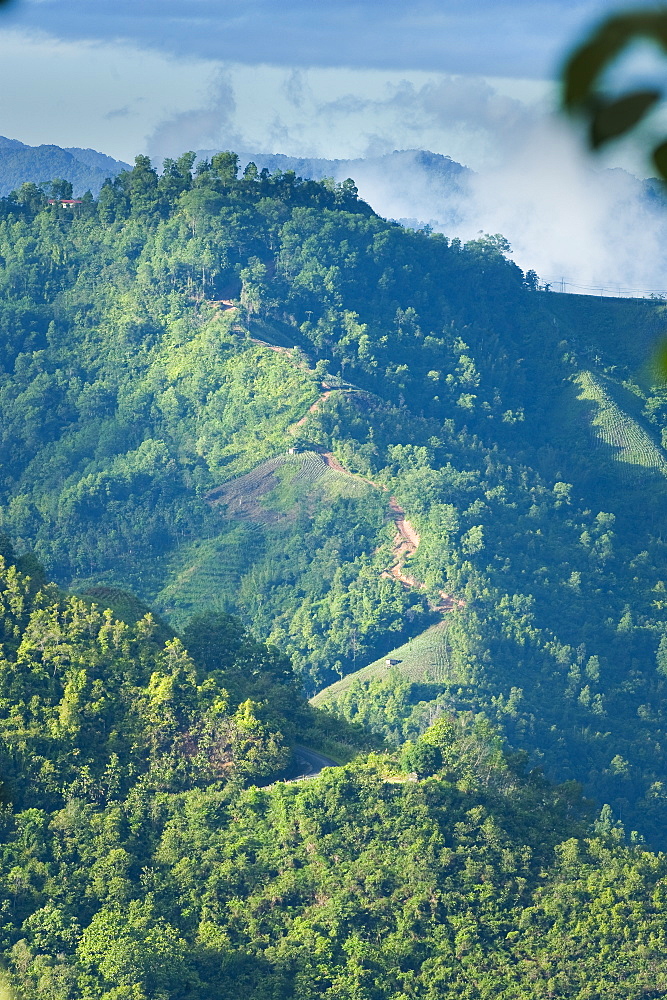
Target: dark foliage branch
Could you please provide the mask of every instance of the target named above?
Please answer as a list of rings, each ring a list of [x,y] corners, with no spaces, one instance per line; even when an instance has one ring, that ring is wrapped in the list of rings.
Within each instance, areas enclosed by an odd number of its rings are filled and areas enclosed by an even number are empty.
[[[601,81],[605,72],[631,43],[641,39],[654,42],[667,53],[667,9],[647,9],[613,15],[599,25],[593,32],[570,56],[563,70],[563,105],[566,110],[583,118],[588,126],[588,140],[592,149],[598,149],[609,142],[626,134],[641,122],[663,97],[663,91],[656,89],[638,89],[619,96],[606,95]],[[660,177],[667,182],[667,141],[662,141],[652,151],[652,161]]]

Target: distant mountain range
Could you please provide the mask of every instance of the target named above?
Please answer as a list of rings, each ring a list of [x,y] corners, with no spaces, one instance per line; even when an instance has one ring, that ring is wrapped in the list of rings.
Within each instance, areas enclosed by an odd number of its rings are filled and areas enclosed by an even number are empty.
[[[237,151],[242,168],[251,161],[260,169],[266,168],[272,173],[277,170],[294,171],[297,175],[317,180],[327,177],[332,177],[337,180],[352,176],[355,180],[365,172],[390,165],[394,168],[402,167],[411,170],[419,169],[453,179],[472,174],[472,171],[453,160],[449,156],[418,149],[400,150],[374,157],[347,159],[330,159],[314,157],[294,157],[278,153],[271,154],[248,151]],[[211,158],[218,150],[198,150],[198,158]]]
[[[665,294],[667,290],[667,220],[663,187],[656,181],[639,179],[621,169],[595,169],[594,165],[577,167],[573,173],[542,165],[537,172],[527,173],[521,164],[510,169],[490,169],[477,173],[443,154],[418,149],[394,151],[380,156],[351,159],[299,157],[236,148],[242,171],[250,161],[270,172],[293,170],[298,176],[319,180],[328,176],[339,182],[351,176],[361,196],[379,215],[416,230],[425,227],[466,240],[475,239],[480,232],[501,233],[511,242],[515,261],[523,270],[534,269],[546,282],[557,282],[560,289],[603,294]],[[0,197],[28,181],[42,185],[58,177],[72,181],[75,197],[89,190],[96,196],[105,180],[128,168],[128,164],[91,149],[51,145],[31,146],[14,139],[0,137]],[[199,149],[198,158],[210,158],[218,149]]]
[[[25,182],[38,184],[47,183],[56,178],[63,178],[72,182],[75,195],[81,195],[89,190],[96,196],[107,177],[113,176],[130,165],[92,149],[64,148],[54,145],[29,146],[17,140],[0,136],[0,195],[4,196]]]

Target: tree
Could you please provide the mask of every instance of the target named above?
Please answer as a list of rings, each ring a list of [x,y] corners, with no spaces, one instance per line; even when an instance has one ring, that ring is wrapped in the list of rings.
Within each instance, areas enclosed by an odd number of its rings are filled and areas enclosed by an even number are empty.
[[[190,619],[183,633],[184,644],[197,665],[205,672],[229,668],[234,662],[239,653],[248,643],[248,637],[240,620],[229,614],[222,612],[208,611]]]
[[[267,269],[264,263],[257,257],[251,257],[248,262],[248,266],[242,269],[240,273],[242,284],[241,294],[240,298],[242,306],[247,309],[248,315],[258,313],[265,300],[268,289]]]
[[[187,994],[189,983],[195,978],[189,965],[187,945],[175,929],[161,917],[154,914],[150,902],[135,900],[123,912],[115,910],[102,910],[98,912],[84,932],[78,951],[78,957],[83,967],[106,987],[141,987],[150,996],[162,996],[179,997]]]
[[[21,185],[21,187],[10,195],[17,203],[25,208],[32,215],[36,214],[46,203],[46,196],[41,188],[31,182],[26,182]]]
[[[71,199],[73,195],[73,187],[70,181],[60,178],[54,178],[50,184],[49,197],[54,200]]]
[[[192,171],[197,154],[191,151],[182,155],[176,160],[168,158],[163,161],[163,172],[158,185],[160,192],[169,206],[173,206],[179,195],[191,188],[192,184]]]
[[[111,223],[115,220],[118,200],[117,193],[117,189],[114,185],[111,179],[107,179],[102,187],[98,198],[97,207],[99,219],[104,223]]]
[[[148,218],[153,215],[158,203],[158,178],[149,158],[143,155],[135,157],[135,166],[129,176],[129,190],[132,215]]]
[[[211,162],[211,170],[224,185],[232,184],[237,178],[239,163],[239,159],[236,153],[226,151],[213,155]]]
[[[420,778],[431,776],[442,766],[442,753],[439,746],[419,739],[416,743],[407,742],[403,747],[402,760],[405,770],[413,772]]]

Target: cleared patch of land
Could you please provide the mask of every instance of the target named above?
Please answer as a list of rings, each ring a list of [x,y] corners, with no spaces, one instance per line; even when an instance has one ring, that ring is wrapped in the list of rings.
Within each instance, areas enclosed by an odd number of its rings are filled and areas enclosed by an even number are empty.
[[[320,407],[322,403],[331,395],[334,390],[329,389],[324,391],[318,400],[310,406],[308,412],[295,423],[290,429],[290,433],[296,433],[296,429],[305,425],[308,419],[309,415],[315,413]]]
[[[250,472],[218,487],[206,494],[205,498],[209,504],[219,507],[229,517],[265,524],[275,523],[281,516],[280,512],[265,508],[262,503],[263,498],[279,486],[280,481],[276,474],[276,470],[285,464],[286,456],[278,456],[262,463]]]
[[[314,706],[320,707],[334,702],[354,684],[358,682],[362,683],[385,676],[392,670],[396,670],[407,679],[416,682],[430,682],[436,684],[444,684],[457,678],[452,677],[449,646],[447,639],[447,619],[432,626],[423,633],[363,668],[347,676],[319,692],[311,701]]]
[[[619,462],[657,472],[667,476],[667,459],[663,450],[653,439],[647,430],[617,402],[613,395],[614,390],[610,381],[587,371],[583,371],[575,379],[580,391],[577,399],[588,401],[594,404],[595,410],[591,421],[593,430],[598,440],[614,449],[613,458]]]
[[[229,518],[250,521],[258,524],[271,525],[289,516],[296,504],[305,499],[331,499],[337,496],[357,496],[369,487],[362,477],[350,475],[332,460],[333,456],[309,450],[292,454],[286,453],[265,461],[250,472],[221,485],[208,493],[205,498],[209,504],[216,507]]]

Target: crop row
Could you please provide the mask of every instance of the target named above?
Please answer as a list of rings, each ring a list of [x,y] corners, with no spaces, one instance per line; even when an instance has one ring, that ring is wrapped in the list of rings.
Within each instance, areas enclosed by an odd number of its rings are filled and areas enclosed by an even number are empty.
[[[621,409],[603,385],[590,372],[583,372],[578,380],[584,391],[580,397],[590,399],[598,405],[599,410],[592,422],[600,439],[610,446],[620,449],[615,460],[658,470],[667,476],[667,462],[661,450],[639,423]]]
[[[267,474],[284,465],[288,457],[283,455],[279,455],[262,463],[244,475],[230,481],[227,485],[231,486],[242,481],[249,486],[261,481]]]
[[[329,470],[323,458],[316,452],[309,451],[293,457],[301,459],[301,466],[291,482],[296,483],[315,483],[325,475]]]

